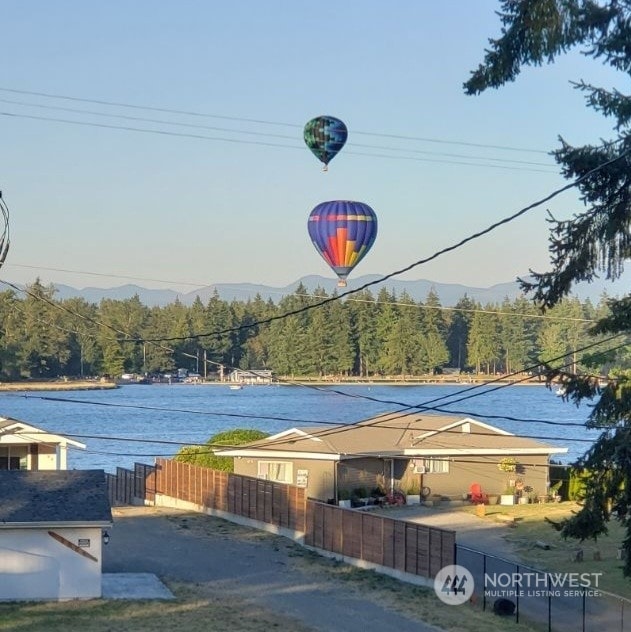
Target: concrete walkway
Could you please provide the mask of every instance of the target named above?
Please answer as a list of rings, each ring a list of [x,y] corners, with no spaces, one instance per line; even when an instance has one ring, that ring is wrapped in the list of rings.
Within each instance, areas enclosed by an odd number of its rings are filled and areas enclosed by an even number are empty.
[[[104,573],[102,576],[102,598],[107,599],[145,600],[150,599],[175,599],[174,595],[158,578],[155,574],[147,573]]]
[[[457,544],[477,550],[489,553],[516,562],[520,561],[511,544],[505,540],[504,536],[510,528],[506,523],[497,522],[487,519],[481,519],[475,515],[464,511],[459,507],[427,507],[420,505],[407,505],[400,507],[396,507],[379,510],[380,514],[402,520],[456,531],[456,538]]]

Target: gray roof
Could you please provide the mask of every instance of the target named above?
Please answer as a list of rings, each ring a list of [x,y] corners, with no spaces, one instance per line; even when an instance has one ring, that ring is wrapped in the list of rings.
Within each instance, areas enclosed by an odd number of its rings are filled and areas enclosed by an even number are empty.
[[[84,525],[94,525],[111,524],[112,518],[104,470],[29,471],[25,470],[0,470],[0,527],[10,527],[17,524],[40,524],[53,525],[59,523],[80,523]]]
[[[236,456],[239,452],[255,449],[282,452],[327,455],[338,455],[345,457],[372,455],[384,457],[426,455],[449,452],[455,454],[474,451],[500,454],[513,451],[523,453],[533,452],[546,453],[565,452],[566,448],[557,448],[532,439],[516,436],[501,429],[468,417],[447,416],[415,412],[407,413],[387,413],[355,424],[310,428],[295,428],[258,441],[230,449],[216,450],[217,454],[227,453]]]

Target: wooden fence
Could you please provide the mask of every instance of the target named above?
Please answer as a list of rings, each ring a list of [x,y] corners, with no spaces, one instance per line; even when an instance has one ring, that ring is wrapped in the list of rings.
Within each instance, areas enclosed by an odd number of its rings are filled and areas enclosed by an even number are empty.
[[[433,578],[443,566],[455,564],[455,532],[359,511],[354,511],[310,500],[307,503],[307,523],[305,531],[305,544],[352,558],[358,559],[408,573]]]
[[[136,463],[133,471],[125,468],[118,467],[115,474],[105,473],[109,499],[112,506],[122,505],[143,504],[146,502],[153,503],[155,499],[155,467],[147,464]]]
[[[158,459],[156,463],[155,482],[155,493],[179,499],[221,511],[301,532],[305,531],[305,520],[306,498],[304,489],[290,485],[223,472],[166,459]]]
[[[116,474],[106,474],[111,505],[153,503],[157,494],[190,502],[197,505],[285,528],[304,534],[304,544],[340,555],[423,577],[433,578],[442,567],[455,563],[455,532],[399,520],[385,516],[346,509],[305,498],[305,488],[199,467],[166,459],[158,459],[155,466],[136,463],[134,469],[117,468]]]
[[[443,566],[455,564],[455,532],[394,519],[389,517],[351,510],[308,499],[303,488],[199,467],[166,459],[157,459],[155,471],[155,493],[191,502],[198,505],[286,528],[303,533],[305,544],[337,554],[432,579]]]

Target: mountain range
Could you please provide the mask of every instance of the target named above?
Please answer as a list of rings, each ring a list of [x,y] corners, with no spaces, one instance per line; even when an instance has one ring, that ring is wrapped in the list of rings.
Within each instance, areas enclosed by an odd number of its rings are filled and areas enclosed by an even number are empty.
[[[103,299],[125,300],[137,295],[143,304],[149,306],[164,306],[177,300],[186,305],[191,305],[198,295],[204,305],[216,293],[222,299],[228,301],[234,300],[246,301],[259,295],[265,300],[272,299],[276,304],[284,296],[294,293],[301,283],[310,293],[320,287],[330,294],[336,290],[340,293],[357,288],[382,278],[378,275],[366,275],[348,281],[348,288],[336,288],[336,280],[320,276],[312,275],[303,277],[284,287],[278,287],[247,283],[218,283],[184,293],[169,289],[150,289],[131,284],[108,288],[87,287],[80,289],[61,284],[53,284],[57,291],[55,298],[60,299],[80,297],[92,303],[98,303]],[[518,283],[514,281],[497,284],[487,287],[476,287],[458,284],[442,283],[424,279],[410,280],[389,279],[382,283],[376,284],[368,288],[375,297],[383,286],[399,297],[405,290],[415,301],[424,301],[432,288],[438,295],[443,306],[453,306],[465,296],[482,304],[502,302],[506,298],[512,300],[522,294]],[[582,284],[574,294],[582,300],[589,299],[596,303],[607,287],[604,281],[597,281],[591,284]],[[609,290],[610,295],[616,295]]]

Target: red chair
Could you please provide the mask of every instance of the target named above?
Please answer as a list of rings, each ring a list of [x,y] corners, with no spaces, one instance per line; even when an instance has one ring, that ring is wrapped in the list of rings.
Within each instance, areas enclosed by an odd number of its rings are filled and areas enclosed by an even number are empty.
[[[469,498],[472,504],[488,504],[488,494],[482,492],[481,485],[478,483],[471,483],[469,490]]]

